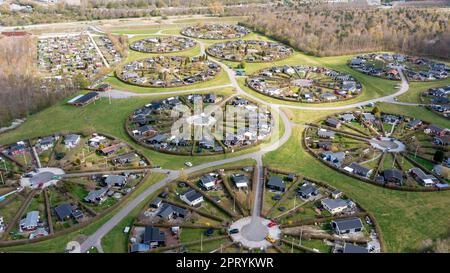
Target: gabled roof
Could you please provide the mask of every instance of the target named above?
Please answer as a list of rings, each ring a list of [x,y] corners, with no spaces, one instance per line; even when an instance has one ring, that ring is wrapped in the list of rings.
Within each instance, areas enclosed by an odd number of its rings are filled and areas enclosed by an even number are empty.
[[[202,195],[198,192],[195,190],[191,188],[182,194],[183,197],[190,202],[192,202],[201,198],[202,198]]]
[[[281,177],[277,176],[270,176],[267,184],[268,186],[272,186],[280,188],[285,188],[285,184]]]
[[[344,219],[337,219],[332,221],[335,225],[337,230],[342,231],[344,231],[354,229],[362,229],[363,227],[363,225],[360,219],[355,217],[356,218]]]
[[[148,244],[154,242],[165,242],[165,235],[163,231],[162,233],[158,227],[150,227],[146,226],[145,229],[143,237],[143,243]]]
[[[317,188],[311,184],[310,183],[306,183],[299,187],[298,193],[304,195],[309,195],[317,191]]]
[[[367,248],[356,245],[346,243],[344,246],[343,251],[343,253],[369,253],[368,249]]]

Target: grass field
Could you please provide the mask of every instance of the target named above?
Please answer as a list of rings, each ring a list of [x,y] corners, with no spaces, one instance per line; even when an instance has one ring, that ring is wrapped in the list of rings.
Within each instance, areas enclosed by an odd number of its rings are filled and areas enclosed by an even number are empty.
[[[325,181],[343,191],[351,198],[364,207],[368,211],[373,212],[380,225],[389,252],[399,252],[418,251],[424,239],[435,239],[445,235],[449,232],[450,216],[450,192],[421,193],[393,191],[367,184],[336,172],[325,166],[306,152],[301,145],[301,128],[296,128],[293,135],[287,143],[278,150],[267,154],[264,158],[264,163],[274,167],[297,172],[307,176]]]

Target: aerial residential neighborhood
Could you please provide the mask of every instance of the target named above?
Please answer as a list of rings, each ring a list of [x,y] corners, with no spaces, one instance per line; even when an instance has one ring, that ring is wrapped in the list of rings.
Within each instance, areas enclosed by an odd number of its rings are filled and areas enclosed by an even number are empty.
[[[448,1],[280,1],[249,0],[136,1],[132,0],[30,1],[0,0],[0,192],[0,257],[4,253],[143,253],[148,257],[161,257],[155,253],[186,255],[193,253],[249,253],[280,257],[274,253],[326,253],[333,256],[348,253],[374,257],[387,253],[450,253],[450,6]]]

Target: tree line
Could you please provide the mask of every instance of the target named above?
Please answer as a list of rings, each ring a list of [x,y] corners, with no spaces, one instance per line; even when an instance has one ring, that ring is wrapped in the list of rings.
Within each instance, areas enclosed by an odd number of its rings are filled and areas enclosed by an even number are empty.
[[[0,106],[0,126],[8,125],[13,119],[22,118],[48,107],[71,94],[75,93],[79,88],[79,83],[70,79],[64,79],[59,82],[50,81],[42,79],[38,72],[36,62],[36,39],[30,36],[25,37],[0,38]]]
[[[307,53],[319,56],[341,55],[383,50],[401,52],[407,54],[426,56],[443,59],[450,59],[450,13],[449,9],[429,8],[402,8],[382,9],[366,7],[357,8],[345,5],[326,6],[322,5],[313,5],[309,6],[298,6],[287,8],[279,6],[275,9],[265,10],[259,9],[248,17],[242,24],[266,35],[286,43]]]

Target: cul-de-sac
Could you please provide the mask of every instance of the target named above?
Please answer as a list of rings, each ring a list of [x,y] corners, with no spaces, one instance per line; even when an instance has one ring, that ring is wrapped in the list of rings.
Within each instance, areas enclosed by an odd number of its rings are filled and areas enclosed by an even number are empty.
[[[17,253],[264,253],[449,253],[450,247],[450,6],[448,1],[315,1],[215,0],[211,1],[65,0],[0,0],[0,252]]]

